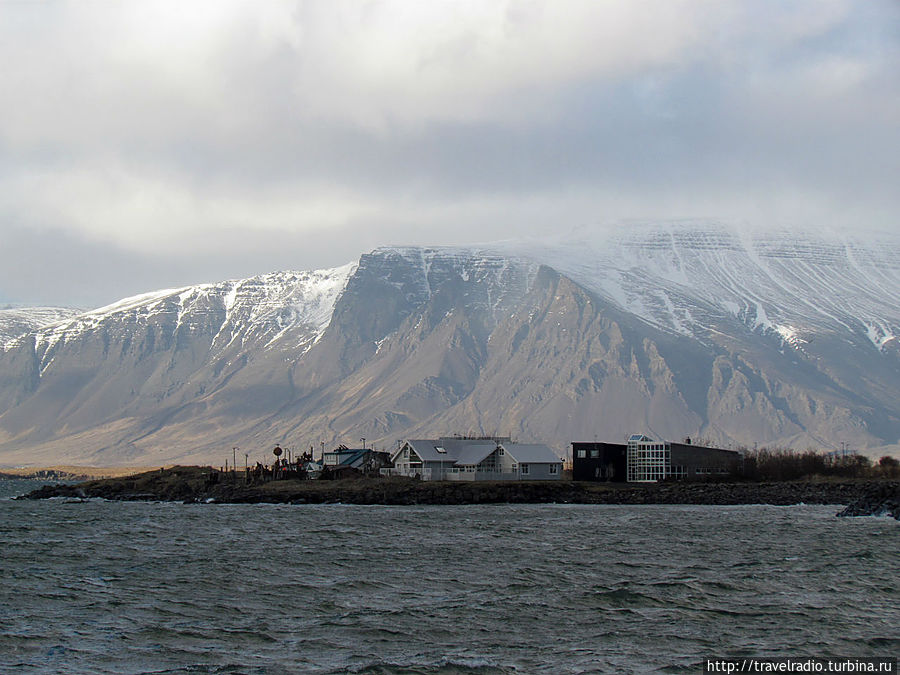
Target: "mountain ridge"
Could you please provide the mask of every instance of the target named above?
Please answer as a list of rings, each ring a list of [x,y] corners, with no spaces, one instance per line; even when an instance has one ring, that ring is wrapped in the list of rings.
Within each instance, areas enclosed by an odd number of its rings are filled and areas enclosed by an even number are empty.
[[[382,247],[332,271],[274,273],[253,278],[144,294],[7,339],[0,350],[0,464],[79,462],[114,464],[128,462],[219,461],[232,446],[258,450],[278,442],[303,447],[365,439],[386,446],[409,434],[502,433],[547,442],[562,455],[571,440],[616,440],[634,430],[665,438],[702,437],[721,445],[787,445],[836,449],[848,444],[876,452],[893,450],[900,438],[900,357],[896,345],[900,315],[896,298],[878,295],[900,281],[900,249],[887,244],[863,276],[847,259],[849,249],[796,239],[749,237],[763,253],[771,279],[753,286],[762,268],[732,232],[681,224],[654,233],[643,250],[634,234],[628,249],[548,242],[539,250],[523,242],[464,247]],[[823,311],[811,312],[807,302],[785,304],[784,278],[811,277],[795,288],[823,289],[855,278],[842,292],[816,300]],[[724,304],[752,290],[738,311]],[[881,280],[877,289],[859,288],[866,278]],[[882,327],[875,337],[860,317]]]

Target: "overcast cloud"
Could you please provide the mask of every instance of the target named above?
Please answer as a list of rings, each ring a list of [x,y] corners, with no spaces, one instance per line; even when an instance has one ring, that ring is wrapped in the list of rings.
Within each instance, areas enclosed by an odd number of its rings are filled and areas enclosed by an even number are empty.
[[[155,288],[240,277],[278,269],[307,269],[341,264],[378,245],[467,243],[583,227],[616,219],[711,216],[759,224],[898,229],[900,165],[900,4],[893,0],[736,1],[464,0],[443,2],[338,0],[46,2],[0,1],[0,239],[0,301],[91,306]]]

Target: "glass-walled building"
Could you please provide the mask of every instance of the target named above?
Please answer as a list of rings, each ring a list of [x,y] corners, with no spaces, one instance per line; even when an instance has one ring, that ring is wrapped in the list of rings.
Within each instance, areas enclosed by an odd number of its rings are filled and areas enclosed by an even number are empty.
[[[666,478],[670,475],[671,459],[671,447],[669,442],[661,441],[654,441],[643,435],[635,434],[628,438],[627,447],[627,482],[655,482]]]

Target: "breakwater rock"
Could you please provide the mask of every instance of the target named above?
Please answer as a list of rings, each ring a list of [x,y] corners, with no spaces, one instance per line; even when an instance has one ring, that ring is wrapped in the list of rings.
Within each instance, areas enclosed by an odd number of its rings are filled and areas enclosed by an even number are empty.
[[[862,495],[851,503],[837,515],[842,517],[853,516],[889,516],[900,521],[900,482],[885,482],[880,484],[875,484],[868,487]]]
[[[801,503],[846,505],[853,503],[881,484],[873,481],[822,481],[755,483],[689,483],[619,484],[560,481],[506,482],[427,482],[406,478],[358,478],[330,481],[284,480],[248,484],[241,473],[223,473],[207,467],[175,467],[131,476],[89,481],[73,485],[46,486],[25,496],[30,499],[58,497],[126,500],[228,503],[336,503],[402,505],[425,504],[548,503],[619,504],[691,504],[724,505],[755,504],[790,505]]]

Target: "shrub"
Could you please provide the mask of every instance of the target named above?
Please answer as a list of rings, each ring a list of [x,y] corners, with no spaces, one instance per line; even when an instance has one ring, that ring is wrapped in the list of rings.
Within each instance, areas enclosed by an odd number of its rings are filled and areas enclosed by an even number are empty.
[[[746,479],[764,481],[784,481],[816,476],[828,476],[850,478],[869,477],[873,472],[870,461],[867,457],[857,454],[841,456],[830,453],[823,453],[810,449],[800,452],[782,448],[763,448],[745,453],[740,476]],[[890,471],[900,471],[900,461],[894,465],[890,465],[886,470],[884,465],[879,464],[879,472],[885,475]]]

